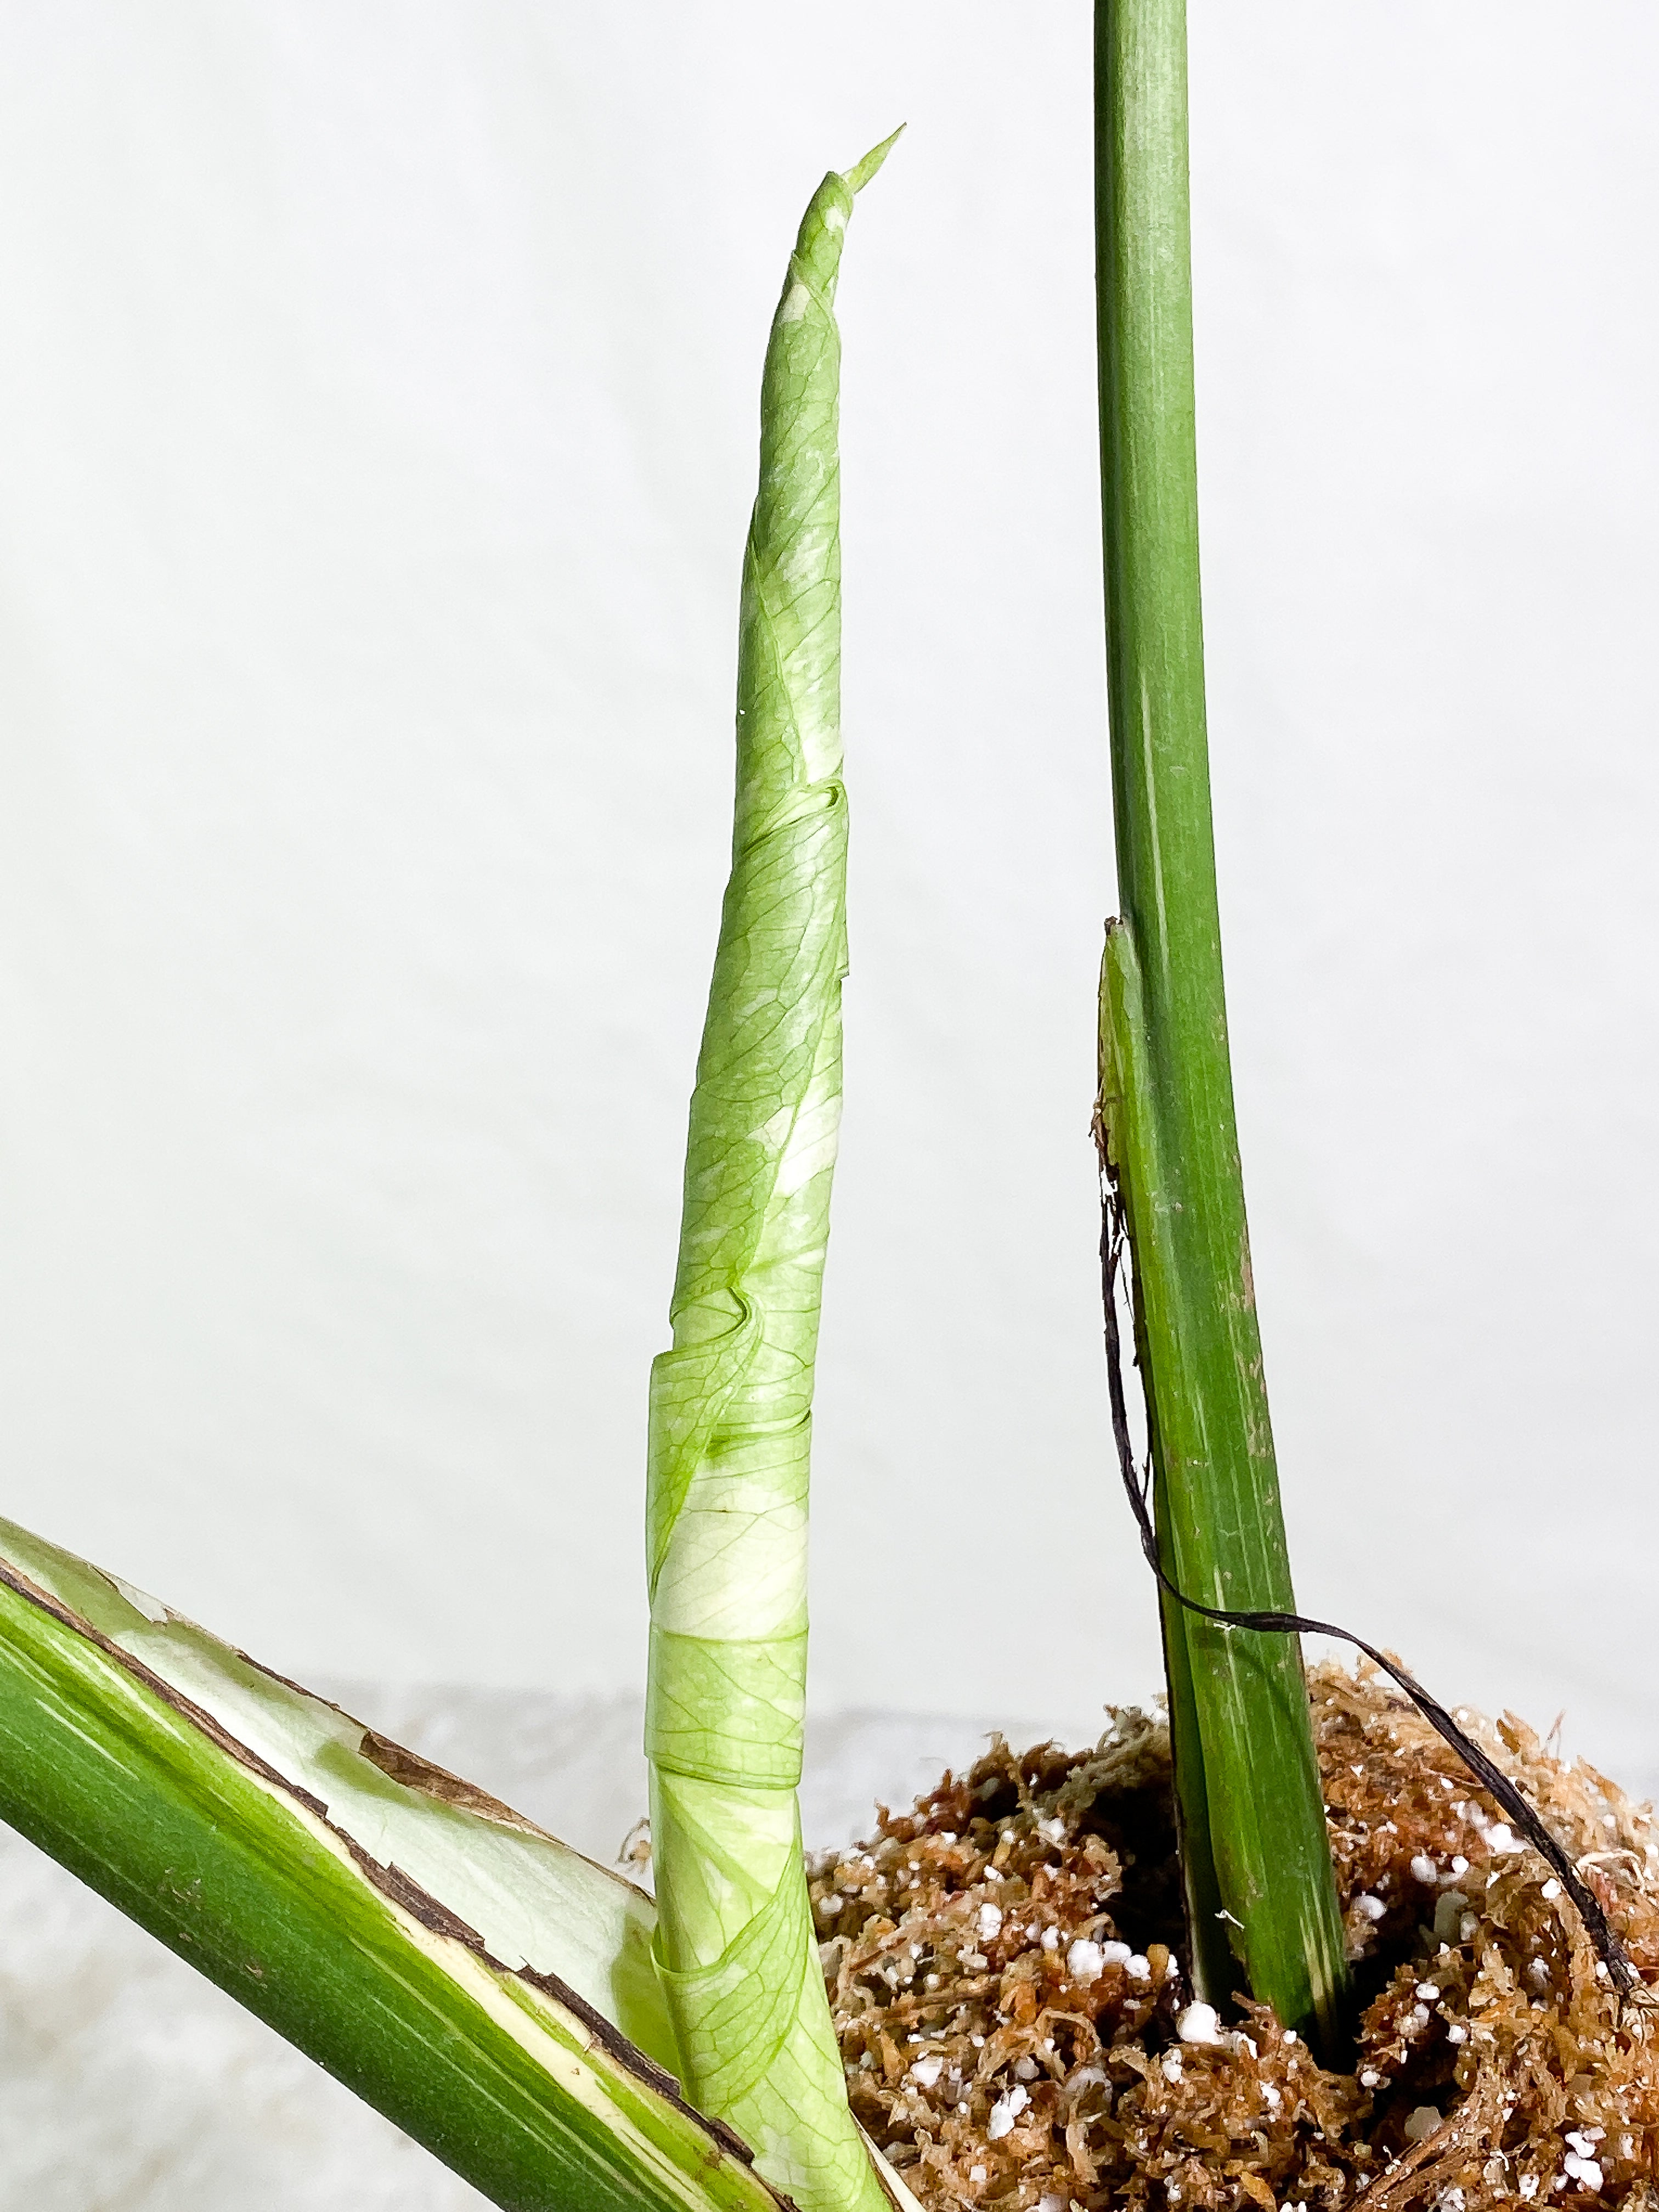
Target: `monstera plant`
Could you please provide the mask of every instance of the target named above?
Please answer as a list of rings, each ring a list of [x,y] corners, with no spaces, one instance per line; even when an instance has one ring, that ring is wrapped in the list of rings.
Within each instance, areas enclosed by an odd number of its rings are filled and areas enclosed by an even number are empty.
[[[479,1791],[381,1738],[118,1580],[8,1524],[0,1524],[0,1814],[503,2207],[712,2212],[871,2212],[913,2202],[853,2121],[809,1911],[798,1809],[806,1659],[805,1562],[814,1361],[841,1097],[848,811],[841,734],[837,279],[849,218],[892,141],[818,186],[801,225],[770,332],[762,387],[760,483],[743,565],[732,858],[690,1117],[671,1341],[650,1376],[646,1562],[652,1612],[647,1717],[655,1901]],[[1125,1234],[1156,1498],[1146,1526],[1162,1603],[1193,1983],[1222,2003],[1240,1982],[1316,2044],[1340,2034],[1347,1970],[1299,1654],[1255,1312],[1230,1073],[1210,809],[1199,591],[1188,244],[1184,0],[1100,0],[1097,49],[1099,348],[1110,726],[1121,915],[1107,937],[1099,1127],[1108,1210],[1109,1315]]]

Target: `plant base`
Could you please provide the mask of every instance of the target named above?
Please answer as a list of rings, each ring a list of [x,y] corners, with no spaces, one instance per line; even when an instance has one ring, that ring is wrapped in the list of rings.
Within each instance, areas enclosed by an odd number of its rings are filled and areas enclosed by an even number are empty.
[[[926,2206],[1093,2212],[1109,2205],[1238,2212],[1301,2205],[1470,2212],[1487,2204],[1644,2203],[1653,2186],[1659,2142],[1659,2039],[1639,2011],[1620,2008],[1571,1904],[1415,1711],[1379,1677],[1327,1666],[1310,1678],[1324,1796],[1360,2007],[1351,2072],[1328,2071],[1260,2005],[1224,2020],[1192,2003],[1184,1979],[1166,1730],[1139,1711],[1119,1711],[1095,1750],[1075,1757],[1045,1745],[1017,1758],[1004,1742],[902,1815],[886,1813],[867,1846],[814,1860],[811,1888],[854,2112]],[[1574,1850],[1640,1971],[1659,1970],[1659,1850],[1648,1814],[1583,1762],[1566,1765],[1511,1717],[1496,1725],[1459,1713]]]

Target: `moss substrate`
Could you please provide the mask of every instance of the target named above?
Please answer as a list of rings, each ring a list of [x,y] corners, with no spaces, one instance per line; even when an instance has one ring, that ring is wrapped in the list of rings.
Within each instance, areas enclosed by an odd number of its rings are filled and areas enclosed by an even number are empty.
[[[1654,2189],[1659,2142],[1659,2035],[1632,2006],[1620,2007],[1570,1902],[1435,1733],[1382,1678],[1329,1667],[1310,1679],[1328,1818],[1361,2009],[1354,2048],[1329,2069],[1261,2006],[1242,2005],[1224,2019],[1194,2002],[1183,1977],[1167,1733],[1159,1721],[1125,1709],[1091,1752],[1070,1755],[1046,1744],[1017,1757],[1003,1741],[902,1814],[884,1810],[867,1845],[816,1859],[809,1870],[822,1954],[855,2113],[925,2204],[1091,2212],[1108,2206],[1271,2212],[1288,2205],[1472,2212],[1486,2204],[1643,2203]],[[1659,1850],[1648,1814],[1584,1763],[1563,1763],[1522,1723],[1457,1717],[1522,1785],[1576,1857],[1641,1971],[1659,1972]]]

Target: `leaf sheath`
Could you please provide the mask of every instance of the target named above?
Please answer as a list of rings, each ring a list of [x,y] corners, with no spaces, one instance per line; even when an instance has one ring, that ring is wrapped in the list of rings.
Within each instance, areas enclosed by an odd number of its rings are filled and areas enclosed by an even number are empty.
[[[742,2156],[678,2099],[673,2080],[613,2026],[617,2015],[660,2049],[668,2033],[649,1971],[650,1901],[483,1796],[438,1773],[82,1561],[0,1522],[0,1815],[510,2212],[778,2212],[777,2200]]]

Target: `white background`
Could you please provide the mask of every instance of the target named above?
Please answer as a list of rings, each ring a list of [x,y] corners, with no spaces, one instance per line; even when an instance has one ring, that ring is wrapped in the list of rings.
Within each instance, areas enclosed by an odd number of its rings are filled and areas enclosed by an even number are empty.
[[[813,1572],[819,1704],[1023,1713],[1068,1728],[1157,1682],[1154,1612],[1107,1455],[1088,1131],[1098,931],[1111,902],[1099,615],[1085,5],[378,0],[9,0],[0,42],[0,1510],[101,1560],[294,1674],[617,1692],[639,1684],[644,1376],[665,1336],[684,1121],[726,849],[736,592],[764,335],[799,213],[818,178],[907,118],[911,128],[853,224],[844,276],[847,726],[855,829],[848,1105],[821,1365]],[[1220,872],[1256,1273],[1301,1600],[1401,1649],[1445,1696],[1518,1707],[1629,1776],[1659,1776],[1650,1622],[1659,1536],[1655,698],[1657,14],[1647,0],[1194,1],[1193,58],[1200,453]]]

